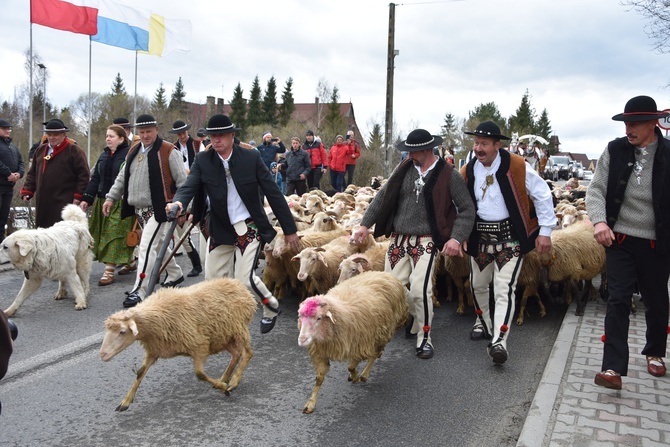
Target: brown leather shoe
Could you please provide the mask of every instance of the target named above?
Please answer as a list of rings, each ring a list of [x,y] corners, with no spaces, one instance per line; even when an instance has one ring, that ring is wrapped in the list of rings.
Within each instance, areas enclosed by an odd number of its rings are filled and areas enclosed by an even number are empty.
[[[127,275],[137,270],[137,262],[133,262],[132,264],[127,264],[122,267],[117,273],[120,275]]]
[[[114,273],[113,271],[105,270],[98,284],[100,286],[106,286],[112,284],[115,280]]]
[[[654,356],[646,356],[647,364],[647,369],[649,373],[653,376],[658,377],[662,377],[666,375],[666,367],[662,358]]]
[[[594,381],[597,385],[605,387],[610,389],[621,390],[622,388],[622,382],[620,374],[619,374],[612,370],[608,370],[597,373]]]

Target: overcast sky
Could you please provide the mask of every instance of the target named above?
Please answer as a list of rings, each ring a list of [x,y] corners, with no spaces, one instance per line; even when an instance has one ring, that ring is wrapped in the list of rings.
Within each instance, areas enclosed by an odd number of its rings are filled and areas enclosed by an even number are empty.
[[[546,107],[554,131],[562,142],[561,149],[597,157],[610,139],[623,135],[623,125],[611,120],[631,97],[644,93],[655,98],[660,109],[670,108],[666,85],[670,83],[669,56],[654,52],[640,15],[612,0],[440,0],[397,3],[395,47],[400,52],[395,61],[394,117],[401,137],[417,126],[437,134],[447,112],[464,119],[478,104],[495,101],[504,117],[515,112],[527,88],[537,115]],[[155,56],[139,55],[138,93],[151,98],[162,81],[169,93],[181,75],[189,101],[203,103],[208,95],[224,98],[228,104],[239,81],[247,98],[254,77],[258,74],[262,89],[274,74],[280,94],[288,77],[293,77],[295,102],[314,102],[318,80],[323,78],[340,90],[341,102],[352,101],[360,130],[367,135],[373,122],[384,123],[389,0],[281,0],[212,1],[128,0],[127,4],[145,8],[169,18],[189,19],[194,23],[190,54]],[[88,37],[33,25],[33,49],[41,56],[50,73],[46,97],[60,108],[88,90]],[[0,84],[0,100],[11,99],[17,86],[24,82],[23,53],[30,46],[29,0],[3,0],[3,31],[0,36],[0,64],[3,68]],[[119,71],[130,94],[134,89],[134,52],[93,42],[92,51],[92,91],[107,93]]]

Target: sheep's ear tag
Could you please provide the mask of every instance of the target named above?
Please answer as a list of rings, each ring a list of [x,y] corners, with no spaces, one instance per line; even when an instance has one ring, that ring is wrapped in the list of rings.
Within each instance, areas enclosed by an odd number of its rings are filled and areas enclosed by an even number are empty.
[[[331,312],[329,310],[326,314],[326,318],[327,317],[331,320],[334,325],[336,322]]]
[[[134,336],[137,336],[138,334],[138,330],[136,324],[134,320],[130,320],[129,323],[129,327]]]

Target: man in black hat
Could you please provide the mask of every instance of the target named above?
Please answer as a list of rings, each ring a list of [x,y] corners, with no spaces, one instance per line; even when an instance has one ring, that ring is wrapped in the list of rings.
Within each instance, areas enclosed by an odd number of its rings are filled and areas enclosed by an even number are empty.
[[[469,192],[476,205],[477,211],[475,226],[468,239],[465,249],[471,256],[471,284],[477,317],[470,334],[472,340],[491,340],[487,349],[495,364],[502,364],[508,359],[506,344],[515,308],[514,295],[515,288],[521,268],[523,255],[535,248],[539,254],[551,251],[551,231],[556,223],[551,193],[545,181],[527,163],[522,157],[501,149],[501,140],[510,140],[493,121],[485,121],[473,131],[464,133],[474,136],[473,159],[461,168],[461,173],[466,180]],[[493,310],[489,305],[489,287],[493,282],[494,300]]]
[[[263,208],[259,195],[259,188],[267,199],[284,232],[286,241],[294,250],[299,251],[300,244],[295,223],[287,203],[261,157],[258,151],[242,149],[234,143],[235,132],[242,130],[235,127],[227,115],[214,115],[209,119],[206,129],[211,138],[211,150],[200,152],[196,157],[185,184],[177,191],[172,204],[167,204],[166,211],[176,206],[180,210],[193,199],[193,219],[197,224],[204,216],[207,198],[210,206],[208,223],[209,249],[205,264],[205,279],[233,276],[241,281],[263,305],[263,316],[260,329],[262,334],[273,330],[279,312],[277,300],[258,277],[254,271],[262,246],[272,240],[276,234]]]
[[[200,140],[196,140],[189,135],[188,131],[191,125],[181,120],[176,120],[168,133],[176,134],[177,140],[174,144],[180,151],[183,157],[187,174],[188,173],[196,155],[200,150]],[[192,264],[192,270],[186,275],[189,277],[194,277],[199,275],[202,271],[202,267],[200,257],[191,240],[190,234],[188,235],[184,242],[183,246]],[[184,225],[177,225],[175,232],[175,236],[181,238],[185,230]]]
[[[122,219],[136,215],[143,228],[142,235],[138,249],[138,261],[137,276],[134,288],[131,292],[126,292],[127,296],[123,303],[123,307],[133,307],[145,298],[147,285],[146,277],[152,270],[157,258],[158,252],[166,235],[167,226],[166,204],[170,202],[176,191],[186,180],[186,171],[181,153],[170,143],[162,140],[158,135],[158,124],[154,117],[147,114],[138,116],[136,124],[140,138],[140,143],[132,146],[128,152],[124,169],[118,175],[103,204],[103,213],[108,216],[115,201],[122,200]],[[168,278],[161,284],[165,287],[175,287],[184,280],[181,268],[172,258],[166,268]]]
[[[408,303],[411,320],[406,332],[408,337],[416,335],[416,355],[423,359],[431,359],[435,353],[431,338],[431,325],[433,316],[432,289],[430,285],[438,252],[450,256],[464,256],[460,246],[466,239],[473,225],[475,210],[461,175],[442,158],[433,154],[433,148],[442,142],[442,138],[422,129],[417,129],[409,133],[407,139],[398,145],[397,150],[408,152],[408,157],[397,166],[387,182],[379,191],[365,213],[360,227],[352,236],[352,242],[361,243],[368,235],[368,228],[375,224],[374,237],[385,235],[391,239],[384,270],[395,275],[404,284],[409,283]]]
[[[8,121],[4,119],[0,119],[0,243],[5,238],[5,228],[7,223],[16,182],[24,176],[24,165],[21,154],[17,146],[12,143],[11,133],[12,129],[12,124]]]
[[[133,134],[131,125],[128,119],[124,117],[118,117],[113,120],[113,124],[120,125],[126,131],[131,147],[140,141],[139,135]]]
[[[67,137],[68,127],[59,119],[51,119],[45,126],[44,130],[47,136],[47,142],[36,149],[33,161],[26,176],[25,182],[20,192],[22,199],[27,202],[35,195],[36,223],[37,227],[47,228],[62,220],[61,213],[64,206],[73,203],[78,205],[82,199],[90,178],[90,173],[86,153],[72,140]]]
[[[613,116],[613,121],[624,121],[626,136],[611,141],[600,157],[586,196],[587,213],[595,226],[594,237],[606,249],[607,282],[609,294],[605,319],[605,333],[602,368],[595,378],[595,384],[609,388],[622,389],[621,376],[627,376],[629,357],[628,337],[631,300],[637,284],[645,306],[646,344],[641,353],[646,356],[647,370],[652,376],[661,377],[667,373],[663,359],[666,355],[669,308],[668,283],[670,272],[670,146],[658,126],[658,120],[670,114],[658,111],[656,103],[650,96],[637,96],[627,101],[623,113]]]
[[[328,167],[328,155],[321,141],[316,140],[313,131],[307,129],[305,140],[302,147],[310,156],[311,164],[311,170],[307,177],[308,189],[319,188],[321,179]]]

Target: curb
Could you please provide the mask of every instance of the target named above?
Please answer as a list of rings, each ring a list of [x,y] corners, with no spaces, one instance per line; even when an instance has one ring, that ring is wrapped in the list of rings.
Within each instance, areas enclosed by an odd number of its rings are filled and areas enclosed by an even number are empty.
[[[573,302],[568,308],[555,342],[546,365],[517,442],[517,447],[536,447],[545,445],[544,441],[547,435],[552,433],[555,421],[552,416],[563,379],[566,373],[581,323],[582,317],[575,315],[576,302]]]

